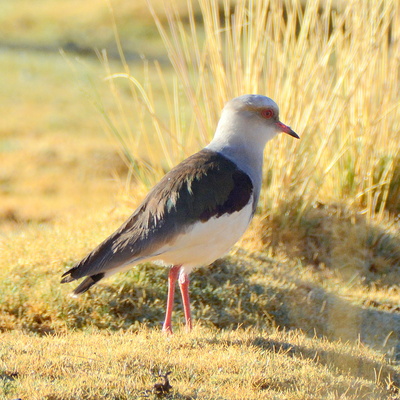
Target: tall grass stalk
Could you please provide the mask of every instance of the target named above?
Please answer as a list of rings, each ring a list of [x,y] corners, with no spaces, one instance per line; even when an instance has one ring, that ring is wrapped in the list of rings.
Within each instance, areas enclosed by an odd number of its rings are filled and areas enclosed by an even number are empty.
[[[265,156],[265,181],[262,205],[264,209],[274,209],[283,203],[295,201],[299,218],[313,203],[343,202],[364,212],[369,218],[382,217],[386,209],[399,212],[400,116],[399,81],[400,47],[400,4],[395,0],[360,1],[350,0],[341,11],[335,9],[335,2],[314,0],[304,2],[299,0],[261,1],[199,0],[199,10],[194,10],[191,0],[182,8],[182,1],[174,0],[166,3],[163,11],[153,7],[151,0],[146,0],[162,39],[174,73],[156,64],[154,68],[146,64],[146,76],[142,85],[130,74],[129,65],[124,61],[124,73],[108,73],[113,95],[120,102],[116,79],[123,78],[129,82],[132,96],[129,112],[121,106],[119,115],[122,132],[115,136],[122,145],[121,137],[129,139],[130,159],[141,161],[147,153],[146,173],[139,178],[147,184],[155,182],[166,170],[208,142],[212,136],[223,105],[230,98],[246,93],[261,93],[273,98],[280,106],[282,120],[292,126],[302,137],[299,142],[282,135],[268,145]],[[156,75],[162,90],[157,92],[153,86]],[[137,124],[123,122],[134,119]]]

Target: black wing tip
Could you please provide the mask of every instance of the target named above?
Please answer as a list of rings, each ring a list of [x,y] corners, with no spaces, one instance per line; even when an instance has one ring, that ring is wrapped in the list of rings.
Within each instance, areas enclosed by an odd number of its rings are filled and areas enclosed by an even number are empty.
[[[60,282],[61,283],[67,283],[71,282],[75,280],[75,278],[74,278],[70,275],[67,276],[65,275],[69,273],[66,273],[62,275],[63,280],[62,278]]]
[[[95,284],[103,278],[104,278],[105,274],[103,273],[98,273],[100,274],[93,275],[88,277],[82,281],[76,289],[72,292],[72,296],[75,297],[86,292],[87,291]],[[71,280],[70,281],[66,281],[66,282],[70,282]],[[74,280],[74,278],[71,279]]]
[[[62,278],[61,283],[66,283],[71,282],[77,279],[77,278],[73,276],[74,271],[78,270],[77,269],[77,266],[76,266],[63,273],[61,277]]]

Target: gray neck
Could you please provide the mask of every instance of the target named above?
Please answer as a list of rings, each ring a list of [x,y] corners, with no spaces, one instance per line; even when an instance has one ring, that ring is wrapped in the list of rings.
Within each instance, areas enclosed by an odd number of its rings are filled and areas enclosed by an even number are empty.
[[[254,118],[254,114],[243,112],[239,114],[229,108],[224,108],[213,139],[206,148],[218,152],[233,162],[244,172],[248,174],[254,186],[254,191],[255,199],[258,200],[262,179],[263,151],[266,143],[276,135],[276,129],[265,125],[259,118]]]

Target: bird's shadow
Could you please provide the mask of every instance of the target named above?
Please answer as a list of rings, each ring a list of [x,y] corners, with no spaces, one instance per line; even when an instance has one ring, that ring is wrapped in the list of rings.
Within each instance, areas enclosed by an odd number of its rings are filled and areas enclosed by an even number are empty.
[[[273,326],[283,329],[300,329],[310,337],[324,337],[330,340],[359,341],[385,353],[393,361],[400,362],[400,315],[396,311],[388,311],[370,306],[355,304],[351,301],[327,291],[319,285],[298,279],[292,275],[282,274],[278,285],[274,280],[280,272],[280,267],[270,259],[264,259],[259,254],[253,257],[236,255],[218,261],[208,268],[201,268],[192,275],[191,294],[193,318],[205,326],[227,329],[254,327],[261,329],[269,329]],[[163,321],[166,298],[166,287],[167,271],[156,266],[144,265],[119,278],[121,282],[116,282],[94,289],[77,314],[75,328],[89,321],[100,328],[117,329],[134,329],[144,324],[151,327],[159,327]],[[178,324],[184,321],[182,305],[178,289],[175,294],[174,324]],[[89,317],[94,310],[97,314],[100,308],[108,319],[99,320]],[[265,278],[261,282],[257,281],[261,275]],[[273,269],[275,276],[268,278]]]
[[[356,302],[335,294],[314,281],[307,281],[290,272],[294,267],[290,260],[286,265],[259,253],[238,251],[235,255],[218,260],[210,267],[197,269],[192,275],[190,292],[193,316],[201,325],[226,329],[253,327],[267,330],[274,326],[283,329],[299,329],[311,337],[318,336],[329,339],[363,343],[382,352],[393,362],[400,363],[400,320],[399,309],[372,302]],[[314,268],[317,276],[321,262],[330,270],[338,269],[332,243],[340,232],[347,233],[353,238],[359,236],[365,239],[364,247],[369,249],[362,268],[358,270],[360,281],[367,285],[387,285],[388,280],[395,285],[400,283],[400,244],[397,236],[369,224],[365,218],[358,216],[356,222],[349,216],[327,207],[318,207],[308,215],[295,233],[291,227],[291,236],[279,237],[275,242],[262,232],[270,232],[276,222],[265,219],[260,234],[271,249],[284,242],[285,247],[280,249],[288,255],[288,260],[301,259],[300,268]],[[69,315],[73,316],[69,323],[71,328],[82,328],[89,324],[108,329],[135,329],[145,324],[151,327],[159,327],[163,323],[167,292],[166,285],[168,270],[155,265],[145,264],[133,268],[128,273],[116,275],[113,281],[105,281],[84,295],[82,304],[68,303],[67,307],[77,308],[72,312],[68,309]],[[175,293],[174,325],[184,321],[179,290]],[[315,254],[314,249],[323,249],[324,253]]]
[[[400,315],[396,310],[392,311],[381,310],[376,308],[357,305],[346,299],[334,294],[315,284],[286,276],[282,276],[279,286],[268,282],[268,278],[261,284],[253,281],[262,273],[267,278],[269,273],[268,261],[258,266],[256,272],[250,268],[255,265],[246,256],[246,261],[241,261],[231,264],[226,261],[221,261],[210,270],[201,271],[197,284],[194,284],[193,299],[199,318],[221,329],[234,328],[238,326],[268,328],[272,325],[285,329],[299,329],[311,337],[319,336],[329,339],[364,343],[375,349],[384,352],[393,362],[400,362]]]
[[[197,346],[203,346],[202,341],[206,341],[208,345],[211,344],[217,345],[223,343],[225,347],[234,346],[244,346],[258,348],[262,350],[262,354],[268,359],[270,353],[283,354],[288,357],[297,358],[303,360],[307,360],[332,370],[337,370],[344,374],[360,379],[373,382],[381,388],[383,392],[398,395],[400,390],[400,374],[398,368],[387,363],[370,360],[363,356],[359,356],[342,351],[326,350],[319,346],[296,345],[286,341],[282,341],[261,336],[258,336],[253,338],[244,340],[235,338],[230,340],[225,337],[222,340],[217,337],[210,339],[200,339]],[[260,377],[256,384],[258,389],[266,389],[283,390],[282,383],[275,382],[268,377]],[[355,386],[351,388],[361,397],[367,397],[370,389]],[[368,391],[363,395],[362,390]],[[288,384],[285,380],[284,385]]]

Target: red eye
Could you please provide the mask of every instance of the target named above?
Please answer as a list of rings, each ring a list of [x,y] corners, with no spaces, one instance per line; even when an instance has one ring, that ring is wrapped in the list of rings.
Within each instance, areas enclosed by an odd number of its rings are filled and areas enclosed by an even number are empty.
[[[262,117],[268,119],[272,118],[274,115],[274,113],[272,109],[263,109],[261,112]]]

